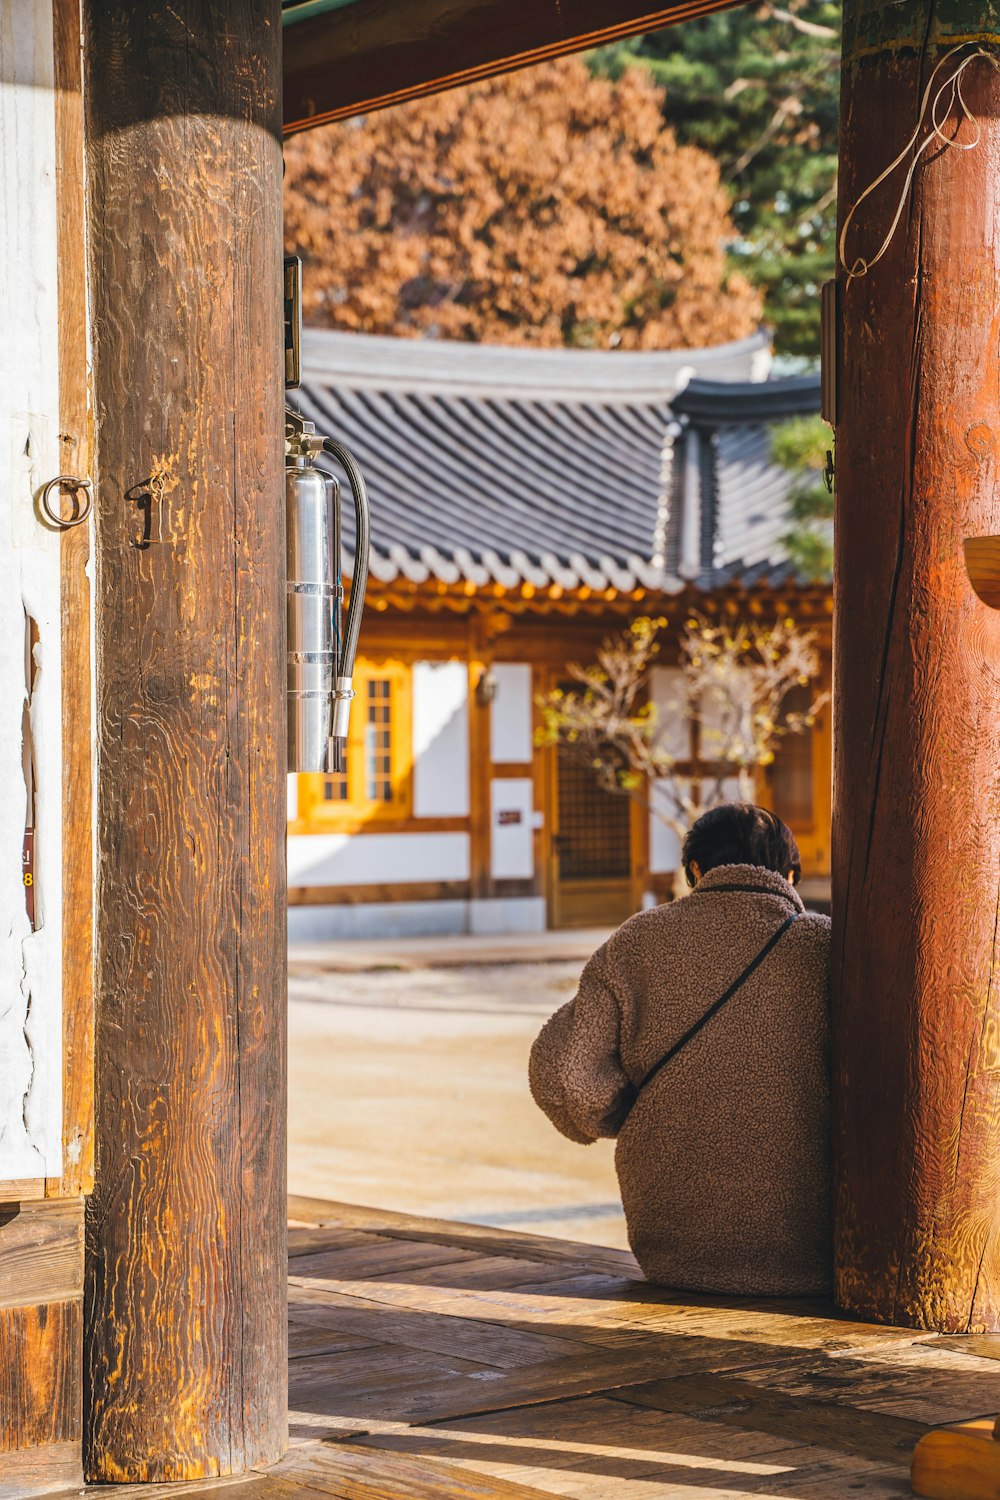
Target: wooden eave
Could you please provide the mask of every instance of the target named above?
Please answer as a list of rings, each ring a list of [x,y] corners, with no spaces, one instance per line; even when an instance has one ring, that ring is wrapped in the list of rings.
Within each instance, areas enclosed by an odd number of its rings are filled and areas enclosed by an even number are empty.
[[[510,590],[497,583],[475,588],[466,584],[450,585],[433,579],[417,584],[400,576],[388,584],[369,578],[366,605],[373,613],[428,611],[463,615],[484,610],[520,616],[554,617],[661,614],[672,620],[687,616],[693,609],[710,615],[725,613],[736,616],[742,613],[764,618],[788,611],[800,624],[828,626],[832,615],[832,590],[823,584],[747,587],[734,583],[708,593],[690,588],[675,594],[640,588],[634,590],[535,588],[528,583]]]
[[[649,0],[456,0],[360,0],[284,27],[284,127],[286,135],[577,51],[609,43],[733,6],[743,0],[677,0],[671,5],[652,6]]]

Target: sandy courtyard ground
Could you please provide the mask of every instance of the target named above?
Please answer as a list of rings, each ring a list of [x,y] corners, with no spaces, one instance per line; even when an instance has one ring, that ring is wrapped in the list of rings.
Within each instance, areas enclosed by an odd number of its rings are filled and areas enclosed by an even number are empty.
[[[581,965],[575,961],[344,973],[304,972],[289,980],[289,1190],[362,1204],[557,1235],[609,1246],[627,1246],[609,1141],[582,1148],[560,1137],[530,1099],[526,1074],[530,1044],[545,1018],[573,993]]]

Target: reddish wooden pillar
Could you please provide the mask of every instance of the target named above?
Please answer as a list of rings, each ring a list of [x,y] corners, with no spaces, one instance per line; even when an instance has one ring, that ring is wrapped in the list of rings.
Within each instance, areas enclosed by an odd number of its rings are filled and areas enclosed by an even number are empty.
[[[1000,619],[976,598],[965,574],[962,539],[1000,530],[1000,74],[979,60],[963,76],[963,91],[982,133],[973,151],[935,149],[925,153],[889,251],[865,276],[840,278],[835,683],[834,987],[838,1301],[853,1313],[916,1327],[951,1331],[1000,1328]],[[930,70],[954,44],[916,5],[847,0],[842,110],[841,217],[903,146],[915,123]],[[846,259],[873,258],[887,231],[904,183],[900,173],[863,202],[849,230]],[[960,3],[947,13],[954,34],[973,37],[990,25],[986,5]],[[944,131],[968,142],[975,132],[951,116]],[[972,48],[967,45],[938,75],[942,82]]]
[[[96,1083],[96,1186],[88,1217],[85,1355],[85,1470],[93,1481],[175,1480],[238,1472],[279,1457],[286,1440],[285,1307],[285,1158],[284,589],[281,276],[280,16],[276,0],[85,0],[87,130],[97,481],[98,837]]]

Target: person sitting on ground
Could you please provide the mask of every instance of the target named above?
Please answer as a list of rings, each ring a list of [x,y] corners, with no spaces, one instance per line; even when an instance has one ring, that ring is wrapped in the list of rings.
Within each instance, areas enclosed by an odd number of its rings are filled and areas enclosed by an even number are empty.
[[[550,1017],[531,1050],[530,1085],[536,1102],[565,1137],[587,1145],[600,1137],[617,1137],[616,1163],[631,1247],[648,1281],[676,1288],[750,1296],[825,1294],[832,1280],[828,1034],[830,920],[806,911],[794,884],[800,877],[800,855],[790,830],[770,811],[744,803],[726,803],[707,812],[694,823],[683,842],[682,863],[691,891],[684,899],[641,912],[624,923],[586,964],[575,998]]]

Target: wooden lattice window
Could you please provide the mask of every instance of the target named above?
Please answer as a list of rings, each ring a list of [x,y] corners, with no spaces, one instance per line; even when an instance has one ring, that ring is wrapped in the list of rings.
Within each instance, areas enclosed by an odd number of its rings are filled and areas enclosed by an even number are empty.
[[[599,786],[591,769],[577,761],[567,752],[560,750],[558,757],[558,829],[556,844],[559,855],[559,873],[562,880],[605,880],[627,878],[631,872],[630,804],[627,797],[610,792]]]
[[[370,802],[386,803],[393,801],[392,758],[393,726],[393,699],[391,678],[371,678],[366,685],[365,768],[366,796]]]
[[[292,826],[294,832],[357,831],[375,822],[396,821],[410,816],[412,769],[412,675],[410,667],[400,662],[358,663],[353,677],[356,695],[352,710],[345,773],[298,776],[298,814]]]

